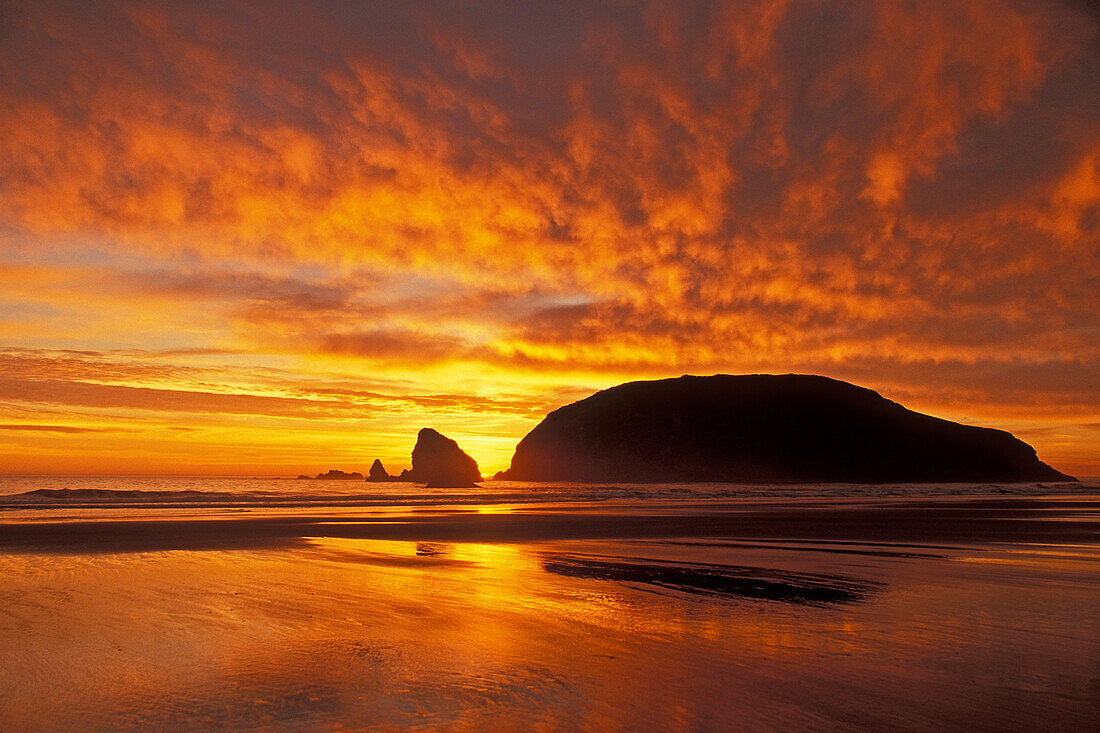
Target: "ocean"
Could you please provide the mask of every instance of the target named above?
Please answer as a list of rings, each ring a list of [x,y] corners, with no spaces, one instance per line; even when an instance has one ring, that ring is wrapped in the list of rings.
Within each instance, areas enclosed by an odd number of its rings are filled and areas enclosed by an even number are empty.
[[[0,512],[31,510],[38,512],[81,510],[266,510],[347,507],[393,508],[427,506],[461,506],[619,504],[639,502],[648,507],[663,503],[707,503],[756,499],[788,499],[831,498],[838,499],[1011,496],[1086,496],[1100,493],[1100,478],[1062,483],[973,484],[745,484],[711,483],[598,484],[486,481],[470,489],[429,489],[417,484],[399,482],[373,483],[360,480],[329,480],[259,477],[156,476],[0,476]]]

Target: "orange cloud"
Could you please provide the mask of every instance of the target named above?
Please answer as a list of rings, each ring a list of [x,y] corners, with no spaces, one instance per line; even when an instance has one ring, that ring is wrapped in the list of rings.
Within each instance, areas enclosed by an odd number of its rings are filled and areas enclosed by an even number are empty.
[[[0,127],[0,343],[11,347],[176,354],[131,360],[161,371],[146,380],[89,387],[108,366],[75,358],[65,376],[40,376],[41,390],[118,411],[156,400],[140,389],[187,393],[180,410],[233,406],[270,417],[309,413],[312,405],[217,398],[226,375],[196,372],[196,359],[249,366],[249,393],[286,400],[285,384],[371,376],[398,391],[451,393],[445,373],[458,374],[471,405],[495,391],[515,393],[524,411],[549,404],[535,390],[594,388],[625,378],[697,371],[809,371],[856,378],[898,390],[925,406],[1003,420],[998,401],[1023,407],[1028,389],[1081,424],[1100,401],[1095,385],[1066,393],[1053,386],[1065,377],[1100,384],[1096,242],[1100,234],[1100,99],[1097,15],[1080,2],[774,2],[726,2],[500,6],[492,1],[452,7],[421,4],[279,6],[100,3],[94,9],[48,1],[5,8]],[[1098,455],[1096,438],[1077,430],[1065,455]],[[968,369],[988,380],[976,392]]]

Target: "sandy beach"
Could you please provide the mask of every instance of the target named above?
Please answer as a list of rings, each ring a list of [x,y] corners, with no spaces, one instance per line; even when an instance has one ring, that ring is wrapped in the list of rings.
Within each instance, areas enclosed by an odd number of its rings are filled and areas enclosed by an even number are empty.
[[[7,655],[0,681],[0,719],[5,730],[201,729],[550,730],[1087,730],[1099,713],[1100,618],[1095,603],[1100,587],[1100,497],[925,497],[866,500],[817,498],[645,504],[354,508],[193,513],[125,519],[8,511],[0,530],[0,643]]]

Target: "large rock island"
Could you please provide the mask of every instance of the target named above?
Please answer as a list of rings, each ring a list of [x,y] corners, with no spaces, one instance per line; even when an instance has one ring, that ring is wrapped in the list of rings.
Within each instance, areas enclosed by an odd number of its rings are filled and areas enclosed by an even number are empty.
[[[868,389],[825,377],[801,375],[714,375],[626,383],[553,411],[518,444],[509,468],[494,478],[508,480],[602,482],[850,482],[854,483],[1074,481],[1038,459],[1034,449],[1005,431],[963,425],[908,410]]]

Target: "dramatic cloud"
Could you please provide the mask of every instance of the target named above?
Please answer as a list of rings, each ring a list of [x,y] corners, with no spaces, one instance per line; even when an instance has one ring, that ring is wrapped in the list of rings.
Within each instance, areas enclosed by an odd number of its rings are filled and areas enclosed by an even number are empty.
[[[469,439],[495,439],[494,462],[532,425],[537,410],[624,379],[695,372],[802,371],[853,379],[929,411],[1028,430],[1043,457],[1070,471],[1100,472],[1100,409],[1100,19],[1087,2],[1001,0],[902,2],[423,2],[399,3],[38,2],[0,5],[0,344],[28,351],[7,357],[5,404],[68,404],[104,410],[170,404],[182,428],[199,413],[310,420],[319,409],[350,417],[363,403],[350,395],[357,379],[382,384],[381,396],[448,394],[473,417],[460,426]],[[442,415],[430,404],[386,401],[401,430]],[[62,355],[61,349],[110,353],[106,359]],[[304,435],[322,452],[335,433]],[[57,422],[26,415],[27,425]]]

